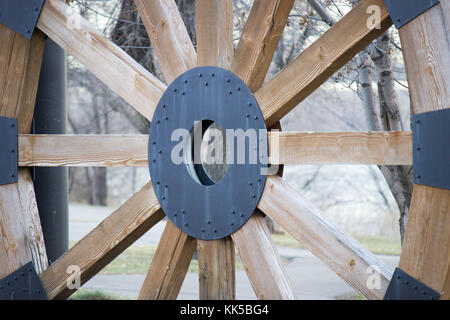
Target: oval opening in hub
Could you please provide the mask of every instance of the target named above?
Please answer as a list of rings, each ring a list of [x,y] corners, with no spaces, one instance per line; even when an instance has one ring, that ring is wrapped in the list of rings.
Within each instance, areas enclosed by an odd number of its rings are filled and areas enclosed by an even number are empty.
[[[229,162],[227,156],[230,152],[227,152],[226,135],[225,131],[219,123],[208,119],[196,122],[190,131],[188,136],[185,140],[184,153],[184,162],[192,179],[201,185],[210,186],[217,184],[226,174],[229,168]]]

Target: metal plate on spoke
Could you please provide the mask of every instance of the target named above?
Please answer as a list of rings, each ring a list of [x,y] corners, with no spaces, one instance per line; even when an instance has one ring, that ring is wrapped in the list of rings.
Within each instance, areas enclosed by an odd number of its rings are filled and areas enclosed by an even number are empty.
[[[385,0],[386,7],[390,14],[392,20],[397,28],[400,28],[417,17],[424,12],[436,5],[441,1],[438,0]]]
[[[16,32],[22,35],[27,39],[31,39],[34,30],[44,3],[44,0],[0,0],[0,22]]]
[[[412,277],[401,269],[396,268],[385,295],[384,300],[439,300],[440,294],[426,285],[420,281]]]
[[[0,300],[48,300],[46,292],[36,271],[32,262],[29,262],[8,276],[0,280]]]
[[[266,179],[261,170],[266,166],[258,155],[256,163],[249,161],[251,152],[268,156],[267,144],[259,145],[260,139],[267,140],[267,132],[262,114],[255,98],[244,82],[232,73],[218,67],[200,67],[188,71],[176,79],[165,92],[158,105],[151,124],[148,150],[150,174],[156,195],[164,211],[174,224],[184,232],[196,238],[208,240],[223,238],[238,230],[249,218],[255,209],[262,194]],[[232,162],[223,178],[215,184],[202,185],[192,178],[185,163],[175,163],[172,158],[173,149],[184,140],[175,133],[178,128],[188,132],[192,130],[196,122],[208,120],[218,123],[225,130],[241,129],[245,132],[250,129],[257,133],[258,145],[257,150],[250,151],[248,147],[250,138],[246,139],[245,156],[245,163]],[[238,143],[234,143],[234,156],[238,153]],[[265,137],[259,134],[262,129]]]
[[[450,109],[446,109],[414,115],[413,120],[413,152],[414,174],[414,182],[417,184],[430,186],[438,188],[450,189]]]
[[[17,182],[18,160],[18,142],[17,119],[13,118],[0,117],[0,185],[10,184]]]

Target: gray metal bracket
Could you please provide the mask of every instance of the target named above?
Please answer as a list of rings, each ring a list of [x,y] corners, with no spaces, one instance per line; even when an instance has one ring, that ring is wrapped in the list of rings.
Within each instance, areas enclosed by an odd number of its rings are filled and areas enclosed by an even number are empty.
[[[0,117],[0,185],[4,185],[18,182],[17,181],[18,172],[18,142],[17,119],[2,117]]]
[[[31,39],[34,30],[44,3],[44,0],[0,0],[0,22],[16,32],[22,35],[27,39]]]
[[[385,3],[390,15],[393,22],[398,29],[414,19],[424,12],[436,5],[441,1],[439,0],[385,0]]]
[[[412,277],[402,270],[398,268],[396,268],[385,295],[384,300],[439,300],[440,294],[426,285],[420,281]]]
[[[450,189],[450,109],[441,110],[414,115],[413,120],[413,152],[414,174],[414,182],[417,184],[435,187],[445,189]]]
[[[6,277],[0,280],[0,300],[49,300],[45,290],[32,262],[31,261]]]

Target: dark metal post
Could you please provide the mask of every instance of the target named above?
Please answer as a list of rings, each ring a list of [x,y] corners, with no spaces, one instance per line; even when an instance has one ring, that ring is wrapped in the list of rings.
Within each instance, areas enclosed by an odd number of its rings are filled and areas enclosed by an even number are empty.
[[[34,183],[38,207],[49,261],[53,262],[68,250],[68,172],[66,168],[51,168],[35,167],[34,172]],[[43,59],[33,124],[33,133],[38,134],[61,134],[66,133],[67,114],[66,101],[66,56],[64,51],[51,40],[47,38]]]

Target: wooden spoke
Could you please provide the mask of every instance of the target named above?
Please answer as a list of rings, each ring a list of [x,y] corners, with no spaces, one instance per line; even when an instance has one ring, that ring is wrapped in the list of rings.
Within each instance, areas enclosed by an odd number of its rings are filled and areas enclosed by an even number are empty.
[[[234,53],[233,42],[233,0],[196,0],[196,7],[197,52],[198,58],[197,65],[202,66],[208,65],[220,67],[226,69],[231,69],[232,58]],[[230,237],[212,241],[208,241],[198,240],[199,281],[200,299],[204,300],[235,299],[235,259],[234,246]]]
[[[202,66],[217,66],[230,70],[234,52],[233,43],[233,0],[196,0],[196,19],[197,41],[197,53],[198,57],[197,65]]]
[[[118,166],[141,167],[148,167],[148,136],[144,135],[19,135],[19,166],[36,166],[47,167],[60,166],[83,167],[114,167]]]
[[[165,85],[117,46],[96,31],[94,27],[80,16],[63,1],[59,0],[46,0],[36,27],[41,30],[67,52],[72,55],[91,72],[151,122],[156,105],[166,88]]]
[[[450,190],[441,189],[419,185],[415,185],[409,214],[399,267],[407,273],[423,282],[441,294],[441,299],[450,299]],[[442,109],[450,108],[450,91],[449,87],[450,63],[450,45],[447,31],[450,14],[448,1],[443,1],[403,27],[399,31],[401,39],[413,108],[416,114]]]
[[[309,132],[268,132],[270,155],[270,164],[362,164],[385,165],[412,165],[412,132],[325,132],[321,133]],[[147,155],[148,136],[144,135],[19,135],[19,167],[36,166],[50,167],[57,166],[86,167],[90,166],[105,167],[127,166],[132,167],[148,167],[148,153]],[[278,156],[274,155],[278,149]]]
[[[436,110],[450,108],[450,91],[448,87],[450,70],[450,63],[448,55],[445,54],[449,52],[449,40],[446,41],[447,37],[445,26],[442,16],[442,5],[440,4],[398,30],[405,50],[404,57],[413,108],[415,114]],[[438,38],[442,35],[442,39]],[[432,85],[429,81],[433,81]]]
[[[2,45],[0,49],[0,110],[1,116],[14,118],[18,118],[19,133],[29,133],[31,129],[40,72],[40,65],[42,60],[45,43],[45,36],[40,32],[35,32],[30,41],[5,26],[0,23],[0,38]]]
[[[165,216],[164,215],[150,182],[119,208],[104,220],[93,230],[68,251],[45,271],[41,275],[41,280],[49,298],[50,299],[64,299],[71,295],[76,289],[69,289],[67,284],[70,284],[73,278],[76,274],[71,273],[70,268],[76,267],[80,269],[81,284],[85,283]]]
[[[237,48],[233,63],[233,72],[237,74],[248,86],[250,90],[254,91],[260,88],[264,81],[271,62],[293,6],[295,0],[255,0],[245,26]]]
[[[294,107],[307,97],[360,51],[389,28],[392,24],[390,17],[383,0],[363,0],[356,7],[303,52],[276,76],[255,93],[266,122],[267,127],[271,127]],[[369,29],[368,22],[371,17],[369,6],[379,6],[381,13],[381,28]]]
[[[294,293],[277,249],[272,239],[263,215],[260,212],[256,211],[245,225],[233,234],[232,238],[241,258],[248,276],[256,295],[260,299],[278,300],[285,299],[294,300]]]
[[[170,83],[181,74],[195,66],[197,61],[196,53],[179,11],[174,0],[135,0],[136,5],[139,12],[144,23],[154,49],[162,68],[165,77],[168,83]]]
[[[223,239],[211,241],[198,240],[198,246],[199,280],[200,285],[199,290],[199,296],[201,300],[235,300],[235,254],[234,245],[231,238],[228,237]]]
[[[168,219],[163,233],[140,292],[139,297],[140,300],[173,300],[177,298],[187,272],[196,247],[196,240],[184,233]]]
[[[18,183],[0,186],[0,279],[32,260],[35,264],[37,271],[41,272],[48,264],[44,241],[34,192],[34,188],[29,169],[24,168],[18,170]],[[41,64],[45,44],[44,35],[36,31],[30,41],[1,24],[0,25],[0,116],[18,118],[18,133],[28,133],[31,129]]]
[[[258,207],[325,263],[350,285],[369,299],[382,299],[392,276],[391,271],[374,255],[361,246],[357,241],[350,236],[338,230],[333,224],[326,220],[320,210],[306,200],[297,192],[286,185],[281,178],[273,176],[268,178],[263,194]],[[374,285],[375,289],[371,289],[368,284]]]
[[[366,164],[389,165],[412,165],[412,132],[326,132],[322,133],[316,132],[269,132],[269,144],[271,151],[271,159],[269,160],[271,164]]]

